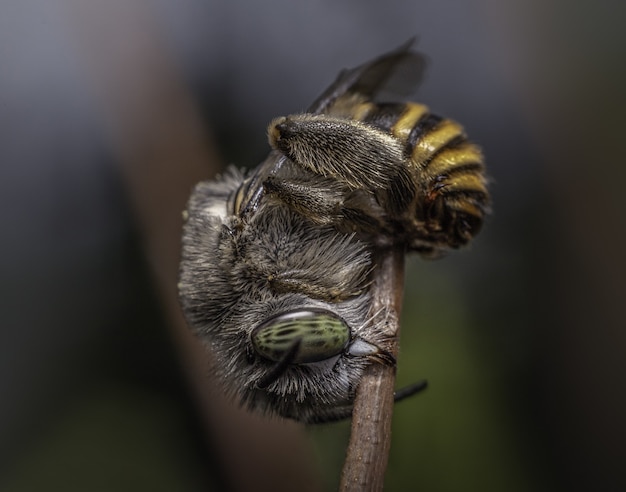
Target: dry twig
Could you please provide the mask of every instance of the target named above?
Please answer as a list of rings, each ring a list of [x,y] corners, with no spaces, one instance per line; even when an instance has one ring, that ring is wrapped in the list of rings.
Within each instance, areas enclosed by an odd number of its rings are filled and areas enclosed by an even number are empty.
[[[395,367],[381,364],[372,364],[366,371],[358,388],[353,410],[351,435],[341,479],[340,491],[383,491],[385,469],[386,471],[391,438],[391,422],[394,399]],[[377,312],[383,307],[390,311],[390,321],[386,327],[390,336],[390,344],[386,349],[396,357],[398,351],[399,321],[402,303],[404,268],[404,248],[398,248],[378,251],[375,257],[376,270],[372,287],[373,300],[372,311]]]

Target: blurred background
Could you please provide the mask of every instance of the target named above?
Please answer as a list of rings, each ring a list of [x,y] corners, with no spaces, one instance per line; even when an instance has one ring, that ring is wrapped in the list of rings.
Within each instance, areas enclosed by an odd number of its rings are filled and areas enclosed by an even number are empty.
[[[4,0],[0,7],[0,489],[4,491],[335,490],[349,434],[349,423],[310,428],[249,415],[224,402],[211,386],[208,358],[184,327],[175,297],[181,213],[192,185],[217,173],[228,162],[254,167],[268,151],[264,128],[273,117],[303,110],[345,67],[353,67],[418,35],[418,47],[430,60],[427,76],[416,97],[438,114],[456,118],[484,149],[493,183],[494,213],[470,248],[433,263],[411,257],[407,269],[398,386],[427,377],[428,392],[397,405],[386,491],[626,490],[626,312],[624,112],[626,108],[626,3],[607,0],[474,0],[363,2],[307,1],[123,0]]]

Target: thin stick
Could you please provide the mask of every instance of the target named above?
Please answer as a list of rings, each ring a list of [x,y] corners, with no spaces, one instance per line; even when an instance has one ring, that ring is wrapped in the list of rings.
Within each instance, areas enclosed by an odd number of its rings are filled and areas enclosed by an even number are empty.
[[[351,435],[341,479],[340,491],[382,491],[391,439],[391,422],[394,398],[395,367],[381,364],[373,364],[368,367],[358,388],[353,411]],[[404,268],[404,248],[396,248],[376,252],[375,259],[376,268],[372,290],[373,300],[372,311],[376,312],[385,307],[390,313],[390,321],[386,328],[390,337],[390,344],[386,349],[396,357],[398,352],[399,318],[402,303]]]

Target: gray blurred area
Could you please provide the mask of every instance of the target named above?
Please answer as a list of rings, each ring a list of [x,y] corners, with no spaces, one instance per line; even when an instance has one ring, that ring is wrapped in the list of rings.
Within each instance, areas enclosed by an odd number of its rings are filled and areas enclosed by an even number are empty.
[[[202,389],[209,371],[182,327],[174,298],[179,216],[192,183],[216,174],[225,163],[255,166],[267,152],[266,125],[273,117],[303,110],[345,66],[349,68],[418,36],[418,49],[430,59],[426,79],[415,97],[437,113],[462,122],[470,136],[483,147],[493,181],[494,213],[471,248],[430,264],[414,257],[408,262],[398,384],[428,378],[429,391],[397,406],[386,491],[625,490],[626,396],[626,216],[626,169],[623,150],[626,73],[626,7],[618,1],[458,1],[332,2],[156,0],[151,1],[4,0],[0,10],[0,491],[251,490],[304,490],[335,490],[349,430],[345,422],[303,431],[260,419],[250,424],[223,424],[217,397]],[[307,450],[294,452],[273,434],[284,431]]]

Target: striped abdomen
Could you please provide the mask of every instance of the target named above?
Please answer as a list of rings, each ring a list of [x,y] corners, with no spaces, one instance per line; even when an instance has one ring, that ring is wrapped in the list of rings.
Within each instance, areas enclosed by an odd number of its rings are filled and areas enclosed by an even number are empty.
[[[417,193],[407,209],[403,226],[412,230],[407,230],[410,245],[415,249],[425,252],[447,247],[455,248],[467,243],[479,230],[489,206],[489,198],[482,154],[477,146],[468,140],[461,125],[453,121],[431,114],[425,105],[414,103],[398,103],[376,104],[369,101],[341,107],[342,116],[356,120],[393,135],[402,143],[405,155]],[[414,221],[410,226],[405,220]]]

